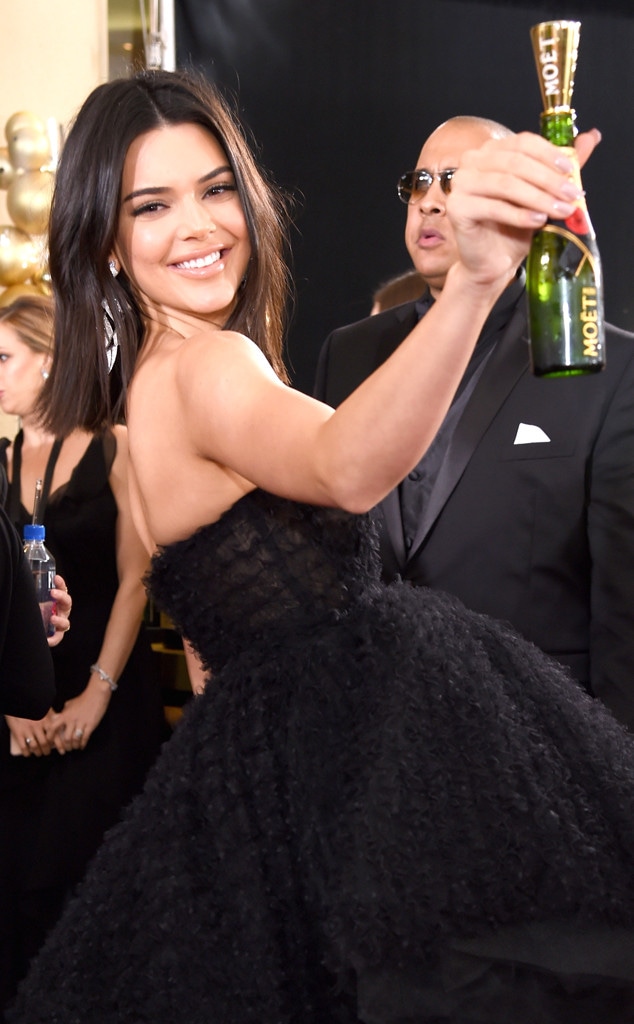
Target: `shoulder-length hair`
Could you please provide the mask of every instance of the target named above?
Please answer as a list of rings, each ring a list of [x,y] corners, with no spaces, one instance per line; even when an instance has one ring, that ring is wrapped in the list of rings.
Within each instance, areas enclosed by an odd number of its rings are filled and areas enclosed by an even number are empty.
[[[134,285],[122,271],[113,279],[107,264],[114,249],[119,214],[123,166],[129,147],[141,134],[169,125],[196,124],[208,131],[222,147],[234,174],[249,233],[252,257],[234,309],[224,326],[244,333],[261,348],[283,380],[287,379],[282,354],[289,276],[285,258],[288,222],[283,197],[257,166],[241,125],[217,89],[195,72],[141,71],[132,78],[115,80],[95,88],[81,107],[66,140],[56,176],[49,231],[50,271],[56,303],[54,362],[41,398],[43,416],[50,430],[62,436],[79,426],[92,431],[123,418],[126,394],[144,332],[141,308]],[[119,355],[110,374],[104,337],[104,299],[111,313],[119,344]]]
[[[52,298],[34,293],[19,296],[6,305],[0,307],[0,324],[4,323],[14,329],[22,343],[35,353],[46,355],[51,354],[53,350],[53,318],[54,306]]]

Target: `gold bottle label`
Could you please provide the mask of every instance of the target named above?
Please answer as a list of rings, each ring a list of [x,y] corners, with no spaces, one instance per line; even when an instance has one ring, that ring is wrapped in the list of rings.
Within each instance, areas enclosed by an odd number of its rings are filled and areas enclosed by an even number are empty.
[[[583,287],[582,292],[582,309],[580,315],[584,344],[583,355],[592,358],[596,358],[600,356],[599,347],[600,341],[599,318],[597,298],[597,289],[593,287]]]
[[[580,29],[580,21],[552,21],[539,23],[531,29],[531,38],[545,112],[550,113],[570,109],[577,61]]]

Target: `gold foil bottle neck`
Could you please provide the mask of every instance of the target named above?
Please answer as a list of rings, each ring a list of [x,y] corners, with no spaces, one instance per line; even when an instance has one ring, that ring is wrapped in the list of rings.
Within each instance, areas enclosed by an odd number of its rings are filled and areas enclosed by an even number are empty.
[[[563,111],[571,109],[580,32],[580,21],[550,21],[540,23],[531,29],[531,37],[545,113]]]

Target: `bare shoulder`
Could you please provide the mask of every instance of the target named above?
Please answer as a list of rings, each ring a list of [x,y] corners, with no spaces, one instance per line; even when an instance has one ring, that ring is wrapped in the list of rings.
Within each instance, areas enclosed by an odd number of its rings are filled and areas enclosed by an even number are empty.
[[[201,386],[207,390],[217,385],[224,386],[228,379],[234,379],[237,374],[241,379],[252,374],[271,376],[273,371],[266,357],[253,341],[241,333],[228,330],[203,330],[187,338],[174,354],[174,373],[177,386],[184,388],[187,395],[191,395],[191,388]]]
[[[126,426],[122,424],[115,424],[111,429],[116,441],[116,451],[114,463],[126,464],[128,456],[128,431]]]
[[[76,429],[67,436],[64,441],[64,446],[71,455],[75,462],[79,460],[93,439],[93,434],[82,429]]]
[[[118,423],[111,428],[117,443],[117,453],[120,449],[127,452],[128,440],[128,430],[126,425]]]
[[[119,488],[127,488],[127,479],[129,464],[128,431],[126,426],[121,424],[117,424],[112,427],[112,432],[115,438],[116,444],[116,449],[115,456],[110,471],[109,480],[118,500]]]

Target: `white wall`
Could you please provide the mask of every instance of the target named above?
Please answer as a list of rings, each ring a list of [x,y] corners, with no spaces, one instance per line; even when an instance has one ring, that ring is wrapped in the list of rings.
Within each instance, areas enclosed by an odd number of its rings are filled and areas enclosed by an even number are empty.
[[[108,0],[32,0],[17,3],[3,0],[0,21],[0,145],[5,146],[4,126],[13,113],[23,110],[31,111],[45,120],[51,117],[66,126],[87,94],[108,77]],[[0,436],[14,435],[16,422],[0,412]],[[0,190],[0,224],[11,224],[6,208],[6,193]]]

